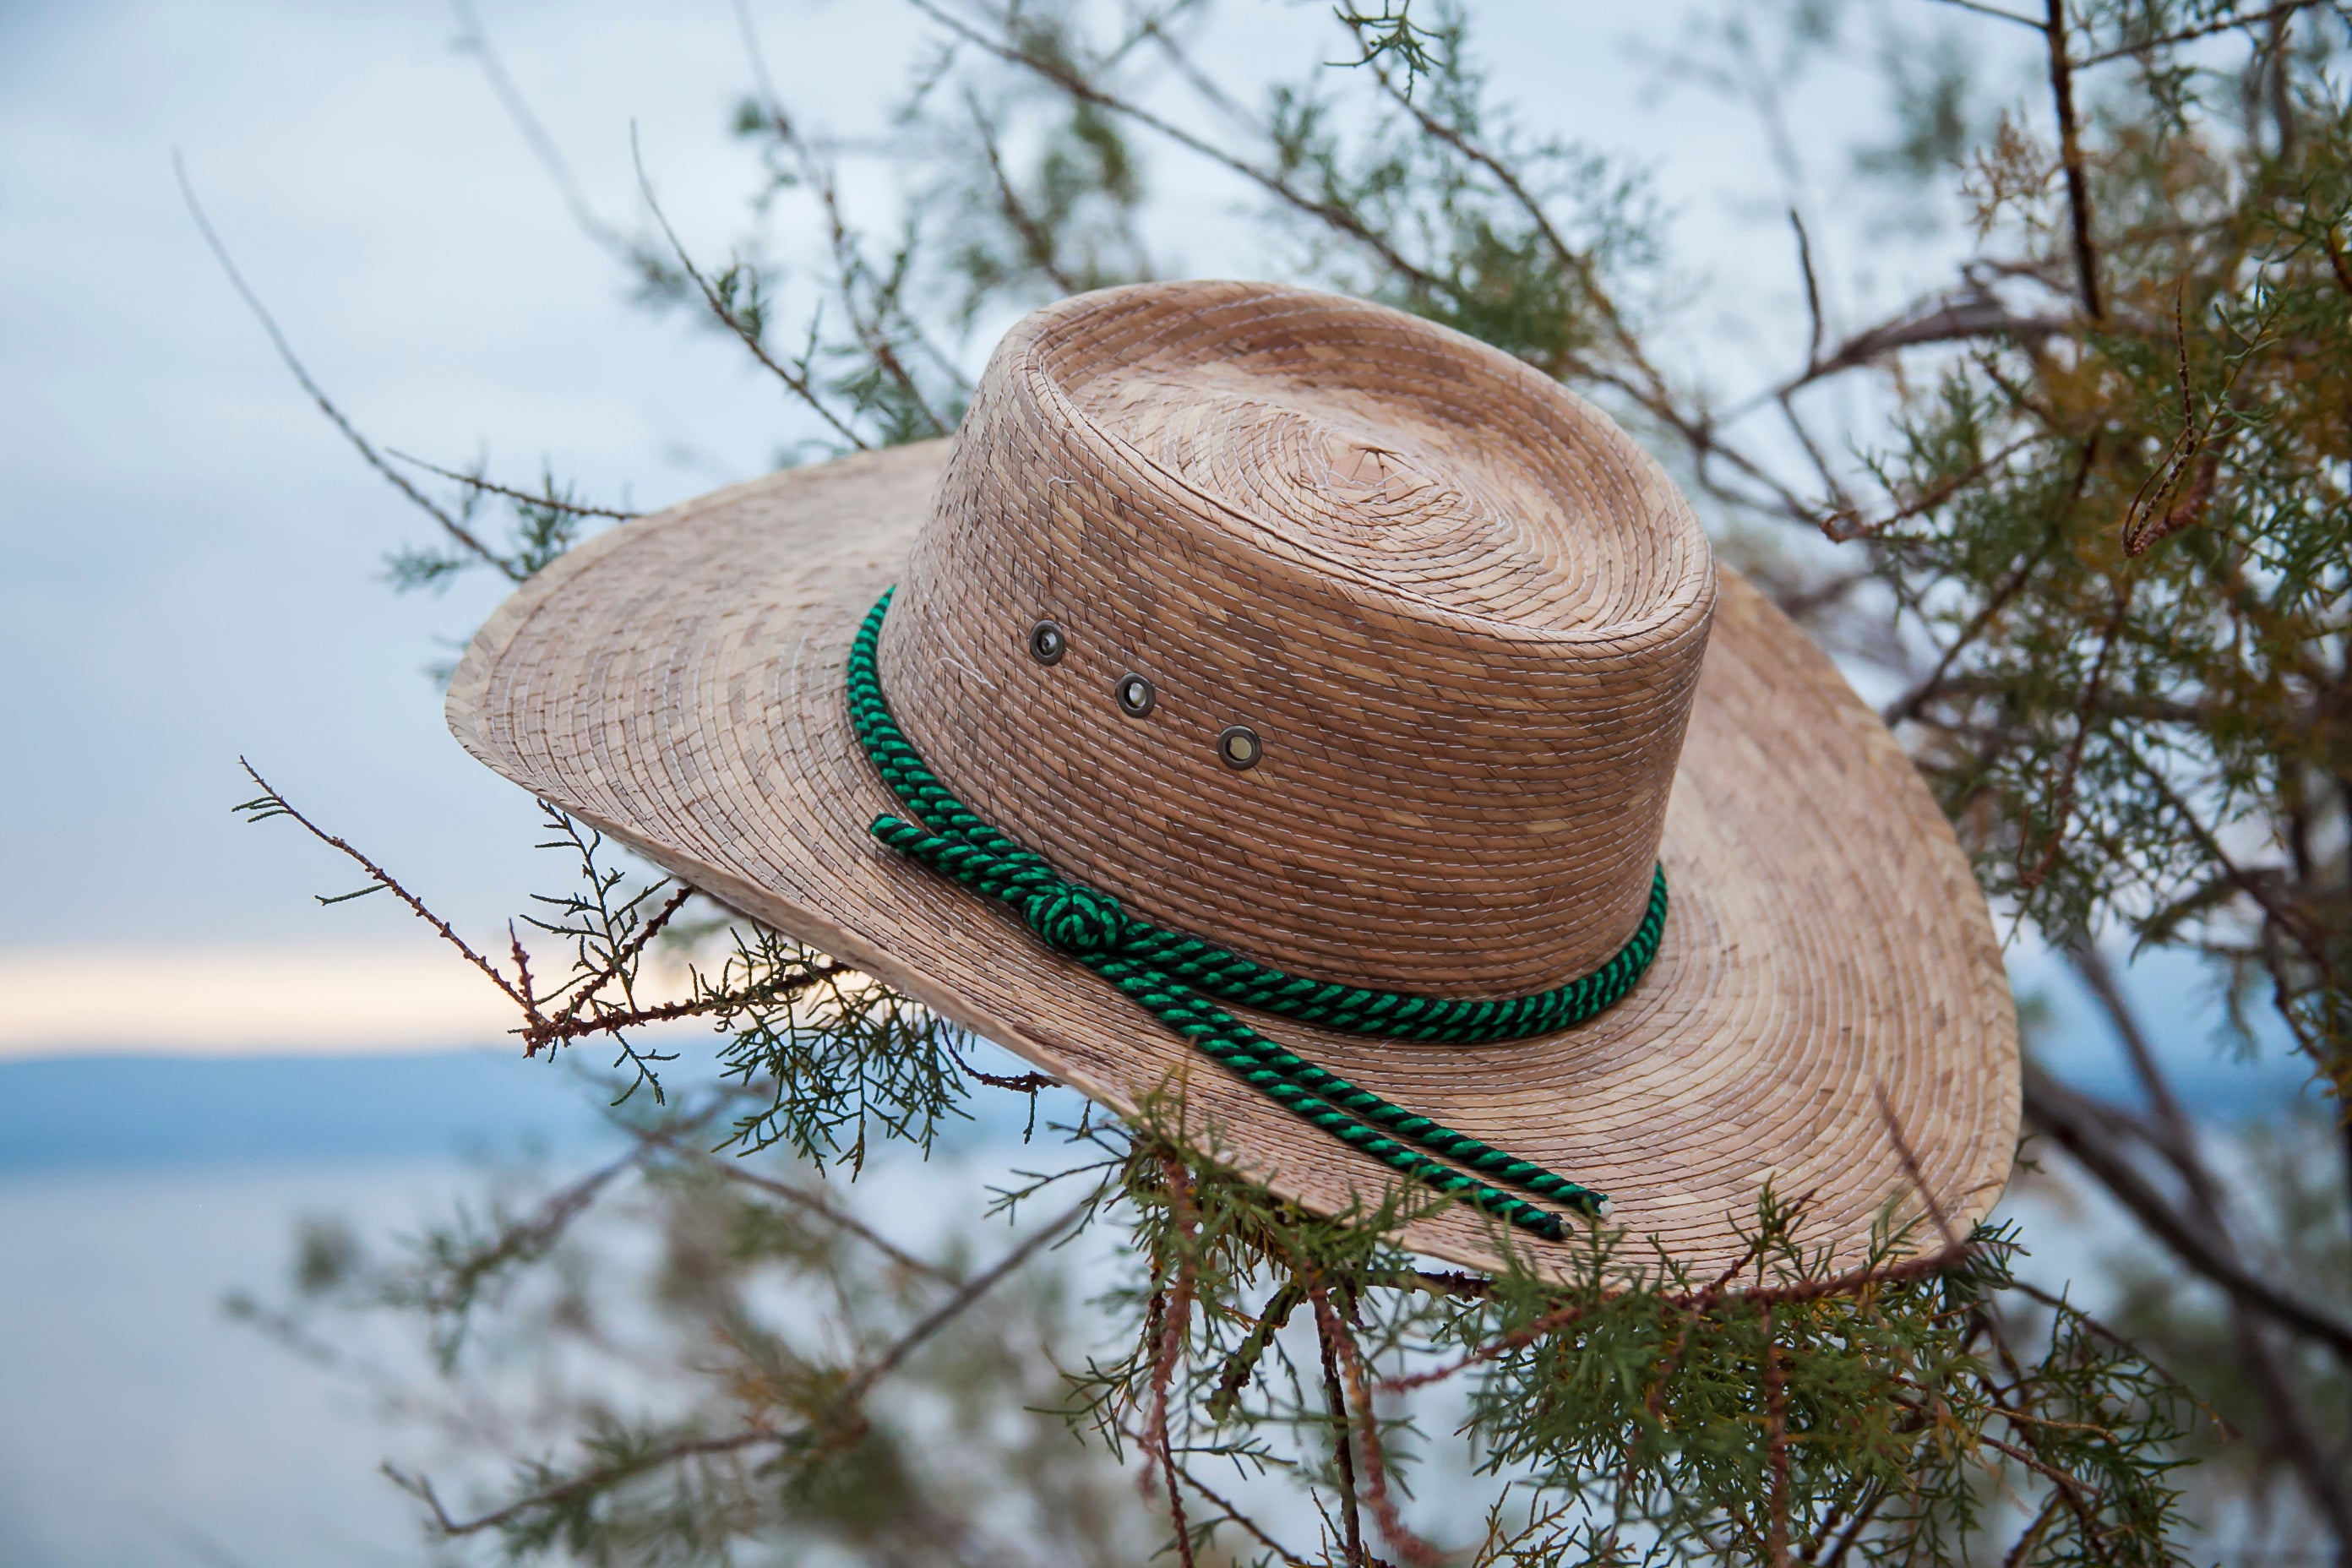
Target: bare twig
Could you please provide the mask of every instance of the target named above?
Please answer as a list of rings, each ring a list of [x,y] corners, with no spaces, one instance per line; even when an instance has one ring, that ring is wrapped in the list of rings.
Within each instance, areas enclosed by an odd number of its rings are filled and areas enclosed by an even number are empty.
[[[627,521],[644,515],[633,510],[592,506],[561,500],[551,494],[537,494],[493,482],[479,475],[450,470],[395,448],[385,447],[385,455],[471,489],[572,516]]]
[[[2066,331],[2074,323],[2069,317],[2055,315],[2019,315],[1988,289],[1972,287],[1936,295],[1914,304],[1896,316],[1848,337],[1824,358],[1810,357],[1805,369],[1768,395],[1784,396],[1813,383],[1865,365],[1907,348],[2000,338],[2033,343]],[[1735,408],[1734,417],[1762,402],[1760,396]]]
[[[2040,20],[1986,4],[1981,0],[1936,0],[1939,3],[1997,19],[2011,22],[2040,32],[2045,25]]]
[[[1883,1124],[1896,1151],[1900,1163],[1949,1252],[1965,1245],[1955,1230],[1947,1208],[1928,1181],[1915,1151],[1896,1114],[1891,1098],[1883,1080],[1874,1082],[1874,1092]]]
[[[1347,1446],[1348,1410],[1352,1407],[1355,1439],[1363,1461],[1363,1495],[1390,1543],[1417,1568],[1435,1568],[1444,1555],[1404,1523],[1389,1486],[1385,1457],[1360,1352],[1349,1328],[1320,1285],[1310,1285],[1308,1289],[1328,1355],[1334,1359],[1348,1396],[1336,1406],[1342,1425],[1341,1448]]]
[[[1092,1192],[1049,1221],[985,1270],[966,1281],[954,1294],[910,1329],[886,1353],[845,1384],[843,1398],[853,1401],[861,1398],[880,1379],[889,1374],[925,1342],[1049,1245],[1057,1241],[1075,1225],[1093,1211],[1099,1199],[1099,1193]]]
[[[2024,1110],[2029,1121],[2076,1160],[2153,1235],[2183,1261],[2228,1293],[2294,1331],[2326,1345],[2338,1355],[2352,1360],[2352,1323],[2345,1322],[2264,1281],[2228,1257],[2184,1216],[2118,1152],[2098,1135],[2095,1107],[2087,1099],[2029,1063],[2024,1075]]]
[[[772,130],[799,161],[801,177],[816,197],[826,217],[839,296],[854,333],[875,364],[898,386],[900,394],[939,436],[950,435],[954,426],[936,411],[898,354],[880,321],[867,316],[858,306],[856,281],[867,273],[841,204],[833,169],[812,151],[785,110],[770,75],[746,0],[736,0],[735,8],[740,35]],[[933,355],[941,363],[949,363],[944,355]]]
[[[1703,479],[1708,457],[1721,458],[1748,480],[1769,490],[1777,507],[1797,521],[1813,521],[1811,510],[1801,497],[1746,454],[1723,444],[1719,421],[1683,406],[1664,376],[1652,364],[1639,338],[1616,306],[1590,253],[1570,246],[1544,207],[1505,159],[1452,123],[1434,115],[1396,86],[1385,71],[1374,67],[1374,75],[1388,98],[1414,120],[1421,129],[1487,173],[1528,218],[1562,271],[1573,277],[1606,327],[1616,350],[1632,372],[1631,376],[1591,364],[1564,363],[1552,367],[1558,375],[1580,374],[1617,388],[1689,446],[1699,462]],[[1405,274],[1420,286],[1447,293],[1451,286],[1433,274]]]
[[[539,1046],[551,1040],[576,1037],[564,1032],[609,984],[625,978],[637,956],[654,941],[698,889],[682,882],[667,900],[629,938],[615,946],[603,968],[574,982],[571,997],[548,1022],[524,1031],[530,1054],[535,1054]],[[591,1032],[596,1032],[595,1020],[592,1017]]]
[[[1255,184],[1284,204],[1315,218],[1365,247],[1398,276],[1434,292],[1444,292],[1441,279],[1409,260],[1349,210],[1307,195],[1285,179],[1224,150],[1159,115],[1104,90],[1066,64],[1006,41],[990,37],[930,0],[907,0],[909,5],[957,37],[1001,59],[1035,74],[1069,97],[1131,121]]]
[[[386,461],[314,380],[273,317],[243,276],[196,196],[181,155],[174,151],[172,163],[185,204],[206,245],[245,305],[267,333],[281,360],[302,388],[368,465],[410,501],[426,513],[454,542],[510,579],[520,583],[527,574],[482,541],[462,521],[427,497]]]
[[[1618,345],[1654,387],[1664,388],[1663,379],[1649,365],[1636,339],[1601,283],[1591,255],[1569,244],[1546,210],[1504,159],[1449,121],[1438,118],[1398,87],[1385,69],[1373,64],[1374,76],[1389,99],[1413,118],[1423,132],[1438,140],[1487,173],[1534,226],[1559,267],[1577,279],[1590,302],[1599,310]],[[1367,48],[1363,63],[1372,66],[1373,57],[1358,24],[1359,43]]]
[[[2073,63],[2069,58],[2065,0],[2047,0],[2045,35],[2048,75],[2060,133],[2060,144],[2067,193],[2078,286],[2084,310],[2093,321],[2103,320],[2105,310],[2099,283],[2097,256],[2094,244],[2087,174],[2073,90]]]
[[[444,1537],[459,1537],[493,1530],[534,1512],[553,1509],[608,1489],[640,1475],[692,1458],[734,1453],[765,1444],[789,1444],[796,1435],[758,1426],[730,1436],[682,1439],[527,1495],[496,1510],[463,1521],[449,1513],[428,1479],[405,1473],[387,1462],[380,1468],[396,1485],[421,1500],[431,1512],[435,1530]]]
[[[1895,1494],[1887,1488],[1874,1486],[1867,1499],[1858,1507],[1835,1547],[1821,1562],[1821,1568],[1840,1568],[1850,1552],[1890,1497]]]
[[[1333,1454],[1341,1506],[1343,1545],[1347,1568],[1365,1568],[1349,1404],[1339,1371],[1332,1336],[1326,1321],[1328,1309],[1318,1287],[1310,1289],[1315,1300],[1320,1363],[1332,1432]]]
[[[1789,1459],[1785,1378],[1775,1333],[1773,1314],[1769,1304],[1760,1310],[1760,1327],[1764,1341],[1761,1382],[1767,1414],[1768,1523],[1766,1560],[1770,1568],[1785,1568],[1790,1560]]]
[[[637,260],[631,240],[602,220],[588,202],[571,166],[508,74],[470,0],[450,0],[460,27],[459,47],[476,58],[495,97],[555,189],[576,227],[596,245],[627,262]]]
[[[2157,37],[2122,45],[2074,62],[2077,69],[2086,68],[2119,58],[2197,40],[2228,31],[2286,20],[2298,12],[2329,4],[2331,0],[2283,0],[2260,11],[2239,13]]]
[[[1174,1465],[1175,1470],[1186,1485],[1219,1510],[1225,1520],[1237,1525],[1282,1560],[1286,1568],[1308,1568],[1307,1564],[1232,1502],[1206,1485],[1187,1467],[1179,1462]]]
[[[537,1003],[537,994],[530,972],[528,954],[521,942],[513,921],[508,922],[510,955],[517,968],[516,991],[522,996],[526,1026],[538,1025],[545,1021]]]
[[[709,279],[698,269],[659,205],[646,171],[633,125],[632,152],[642,196],[682,269],[698,289],[713,315],[749,350],[756,360],[845,439],[862,451],[871,445],[835,414],[808,375],[804,361],[798,368],[788,366],[772,356],[760,331],[728,302]]]
[[[629,1007],[518,1031],[528,1040],[528,1054],[535,1054],[538,1047],[601,1035],[609,1035],[631,1028],[706,1016],[724,1005],[725,998],[697,998],[644,1007]]]
[[[1795,236],[1809,314],[1809,336],[1806,357],[1808,374],[1819,363],[1824,328],[1821,296],[1810,238],[1800,211],[1793,205],[1789,208],[1788,216]]]
[[[2186,1231],[2192,1219],[2214,1259],[2244,1272],[2244,1258],[2224,1209],[2221,1188],[2200,1156],[2194,1126],[2172,1089],[2110,964],[2084,936],[2068,945],[2068,958],[2108,1016],[2147,1095],[2162,1136],[2155,1144],[2181,1175],[2190,1214],[2180,1227]],[[2326,1458],[2292,1372],[2275,1342],[2265,1309],[2232,1292],[2231,1316],[2239,1358],[2250,1379],[2262,1390],[2267,1415],[2290,1468],[2344,1548],[2352,1548],[2352,1496],[2336,1465]],[[2106,1174],[2093,1171],[2120,1199],[2125,1195]],[[2082,1150],[2068,1144],[2077,1160],[2091,1167]],[[2152,1232],[2158,1227],[2141,1215]]]
[[[1028,261],[1066,294],[1079,292],[1079,284],[1059,267],[1053,237],[1026,208],[1003,165],[994,127],[982,110],[975,94],[967,93],[966,103],[993,180],[1003,216],[1021,238]]]
[[[2154,1049],[2107,957],[2086,934],[2079,932],[2064,945],[2065,957],[2108,1018],[2154,1115],[2155,1144],[2204,1204],[2219,1210],[2219,1194],[2197,1150],[2195,1130],[2156,1057]]]
[[[738,1161],[721,1159],[702,1151],[691,1150],[668,1134],[643,1134],[672,1150],[716,1177],[788,1203],[860,1239],[903,1269],[950,1286],[961,1283],[958,1275],[905,1250],[857,1218],[834,1205],[824,1194],[751,1171]]]
[[[281,816],[291,819],[321,843],[334,849],[360,867],[375,886],[389,891],[432,928],[528,1015],[534,1009],[530,997],[494,964],[463,940],[446,921],[434,913],[392,875],[347,841],[324,830],[285,799],[245,758],[239,757],[239,764],[264,795],[236,808],[256,823]]]

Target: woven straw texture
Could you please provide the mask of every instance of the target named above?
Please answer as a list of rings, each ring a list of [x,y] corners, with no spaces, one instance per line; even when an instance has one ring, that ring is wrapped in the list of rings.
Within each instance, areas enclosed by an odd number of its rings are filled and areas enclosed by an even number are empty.
[[[1630,997],[1567,1033],[1495,1046],[1435,1045],[1331,1033],[1235,1009],[1262,1031],[1370,1090],[1612,1194],[1615,1220],[1703,1269],[1731,1261],[1763,1184],[1811,1199],[1807,1234],[1852,1261],[1883,1205],[1910,1186],[1882,1099],[1953,1224],[1980,1217],[2005,1183],[2018,1126],[2015,1020],[1984,902],[1935,803],[1891,738],[1807,637],[1734,574],[1716,570],[1680,497],[1605,418],[1502,358],[1388,312],[1258,286],[1197,285],[1089,297],[1030,319],[1000,349],[954,452],[940,442],[771,477],[619,528],[579,548],[522,588],[479,633],[450,689],[449,723],[474,755],[743,911],[858,965],[1120,1110],[1171,1089],[1192,1134],[1276,1189],[1334,1212],[1399,1180],[1232,1079],[996,906],[875,844],[866,826],[894,805],[850,731],[842,685],[853,630],[886,586],[903,584],[883,639],[884,684],[910,739],[982,815],[1151,919],[1313,977],[1454,995],[1507,995],[1559,984],[1607,957],[1638,919],[1654,856],[1673,888],[1663,952]],[[1456,1208],[1414,1225],[1415,1247],[1474,1267],[1495,1261],[1496,1222]],[[1216,734],[1237,722],[1265,737],[1265,761],[1244,773],[1218,763]],[[1153,681],[1159,701],[1141,720],[1118,711],[1110,689],[1127,672]],[[1048,668],[1024,651],[1036,619],[1066,626],[1068,654]],[[1509,1242],[1557,1268],[1567,1256],[1522,1235]]]
[[[1713,563],[1696,519],[1668,480],[1610,421],[1517,361],[1408,316],[1327,295],[1242,284],[1188,284],[1084,295],[1028,317],[994,353],[884,636],[883,683],[913,743],[983,817],[1164,925],[1216,937],[1263,963],[1319,979],[1444,995],[1503,996],[1549,989],[1604,963],[1641,920],[1714,595]],[[1238,773],[1217,763],[1216,736],[1233,723],[1264,737],[1264,763]],[[1048,671],[1029,658],[1024,638],[1041,616],[1066,628],[1068,654]],[[1157,708],[1140,723],[1119,711],[1111,690],[1130,671],[1155,683]]]

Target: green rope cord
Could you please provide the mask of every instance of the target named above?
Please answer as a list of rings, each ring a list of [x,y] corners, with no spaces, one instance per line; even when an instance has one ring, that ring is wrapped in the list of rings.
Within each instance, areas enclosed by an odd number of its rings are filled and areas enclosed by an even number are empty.
[[[1623,948],[1598,971],[1550,992],[1507,1000],[1462,1000],[1377,991],[1289,975],[1198,938],[1168,931],[1128,914],[1111,894],[1059,877],[1046,861],[978,817],[942,784],[900,731],[881,691],[877,659],[879,634],[894,591],[886,591],[863,622],[847,658],[847,693],[851,720],[869,760],[916,823],[884,815],[870,826],[873,836],[890,847],[1016,910],[1048,945],[1093,969],[1197,1049],[1309,1123],[1414,1179],[1549,1240],[1565,1236],[1560,1217],[1436,1159],[1432,1154],[1590,1215],[1606,1214],[1605,1195],[1393,1104],[1297,1056],[1213,1005],[1209,996],[1341,1031],[1412,1039],[1484,1043],[1548,1033],[1589,1020],[1627,994],[1656,955],[1667,905],[1663,867],[1656,871],[1643,921]]]

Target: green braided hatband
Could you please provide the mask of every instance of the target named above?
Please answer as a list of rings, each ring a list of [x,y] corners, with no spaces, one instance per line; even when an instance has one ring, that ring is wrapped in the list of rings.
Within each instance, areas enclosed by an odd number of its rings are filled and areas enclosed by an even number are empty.
[[[1565,1235],[1560,1217],[1431,1157],[1433,1153],[1487,1176],[1593,1215],[1607,1213],[1606,1196],[1365,1091],[1257,1033],[1202,994],[1341,1031],[1414,1039],[1485,1044],[1548,1033],[1589,1020],[1628,993],[1656,954],[1667,905],[1663,868],[1655,873],[1644,920],[1622,949],[1598,971],[1550,992],[1507,1000],[1461,1000],[1383,992],[1292,976],[1197,938],[1164,930],[1127,913],[1113,895],[1060,877],[1044,859],[979,818],[940,783],[898,728],[880,689],[877,660],[879,633],[893,595],[886,590],[854,638],[846,668],[850,716],[870,762],[918,824],[885,815],[869,830],[881,843],[1012,907],[1047,944],[1097,972],[1212,1059],[1318,1128],[1416,1180],[1550,1240]]]

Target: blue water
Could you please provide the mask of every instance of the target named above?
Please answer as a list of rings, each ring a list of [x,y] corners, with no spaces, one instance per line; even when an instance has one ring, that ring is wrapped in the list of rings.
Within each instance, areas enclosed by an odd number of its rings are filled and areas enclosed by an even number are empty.
[[[375,1242],[415,1230],[484,1182],[482,1163],[540,1160],[556,1176],[586,1164],[614,1144],[600,1089],[567,1062],[552,1067],[500,1052],[456,1051],[406,1056],[196,1059],[129,1056],[0,1062],[0,1565],[63,1568],[429,1563],[411,1507],[375,1470],[395,1439],[344,1386],[222,1317],[222,1297],[240,1288],[272,1293],[285,1278],[293,1227],[305,1215],[342,1215]],[[2220,1124],[2272,1112],[2303,1089],[2307,1074],[2274,1036],[2245,1053],[2223,1040],[2217,1001],[2193,972],[2139,970],[2128,981],[2184,1100]],[[2011,959],[2043,1061],[2086,1089],[2137,1098],[2096,1010],[2060,968],[2029,953]],[[973,1158],[1023,1163],[1020,1102],[1003,1104],[947,1139],[944,1169],[904,1163],[874,1177],[898,1193],[892,1212],[921,1215],[974,1189]],[[2021,1212],[2039,1252],[2034,1273],[2053,1286],[2085,1273],[2125,1230],[2112,1215],[2040,1215],[2030,1200]],[[942,1204],[903,1201],[919,1190],[942,1192]],[[374,1347],[395,1364],[415,1347]]]
[[[61,1169],[151,1170],[164,1166],[366,1161],[538,1149],[566,1151],[607,1136],[593,1093],[569,1068],[489,1051],[453,1051],[420,1055],[200,1059],[129,1056],[0,1062],[0,1174]]]
[[[65,1058],[0,1062],[0,1181],[18,1173],[75,1169],[124,1171],[190,1165],[257,1165],[580,1151],[610,1137],[602,1109],[609,1096],[579,1054],[533,1062],[509,1051],[466,1050],[409,1055],[199,1058],[128,1056]],[[2221,1122],[2268,1112],[2304,1089],[2309,1069],[2274,1030],[2248,1045],[2227,1038],[2222,1008],[2208,980],[2189,965],[2148,965],[2128,972],[2127,985],[2182,1100]],[[2012,974],[2040,1060],[2064,1078],[2094,1092],[2137,1103],[2138,1093],[2097,1009],[2063,967],[2031,952],[2012,957]],[[961,1129],[961,1137],[1018,1135],[1021,1116],[1001,1096],[985,1096],[990,1125]],[[689,1045],[676,1075],[683,1082],[707,1047]],[[1020,1071],[1011,1058],[982,1046],[992,1070]]]

